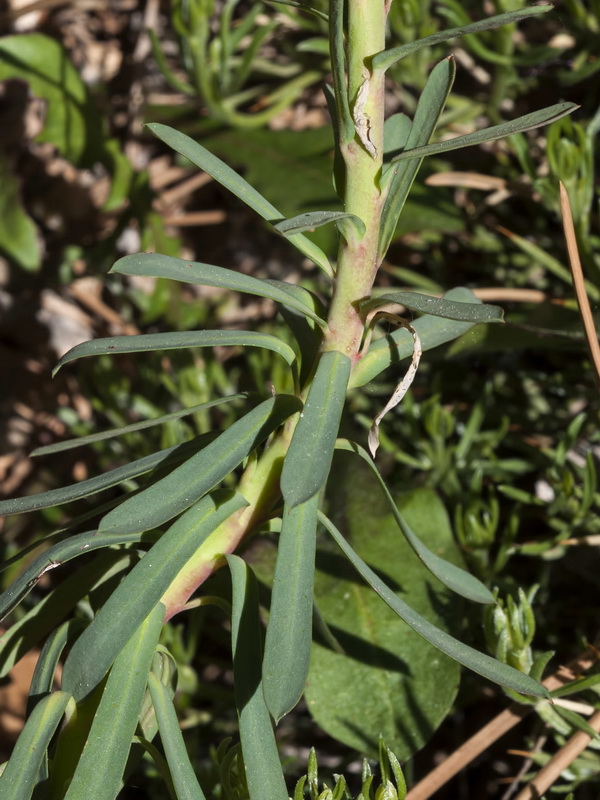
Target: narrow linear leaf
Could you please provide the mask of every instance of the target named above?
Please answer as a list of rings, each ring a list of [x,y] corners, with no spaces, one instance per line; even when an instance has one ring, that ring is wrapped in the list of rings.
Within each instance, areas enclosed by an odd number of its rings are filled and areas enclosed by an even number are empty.
[[[29,800],[35,787],[44,755],[71,698],[68,693],[62,691],[53,693],[40,701],[28,719],[18,739],[11,756],[0,778],[0,796],[5,800]]]
[[[211,496],[206,496],[179,518],[163,535],[120,583],[86,629],[72,647],[63,669],[63,686],[79,701],[98,685],[125,644],[163,595],[184,565],[217,526],[248,503],[240,494],[216,493]]]
[[[356,215],[344,212],[326,211],[317,211],[304,213],[282,221],[274,225],[275,229],[287,237],[291,234],[297,233],[305,231],[310,231],[333,222],[336,223],[347,220],[356,230],[360,237],[365,235],[366,229],[365,223]]]
[[[18,514],[56,506],[93,495],[149,472],[154,469],[171,463],[176,464],[203,447],[213,437],[213,433],[196,437],[189,442],[164,449],[103,474],[64,488],[54,489],[26,497],[0,501],[0,515]]]
[[[257,583],[253,571],[241,558],[229,554],[227,558],[232,580],[232,642],[235,695],[240,727],[240,736],[250,800],[289,800],[282,771],[271,720],[264,698],[261,671],[261,631]]]
[[[384,158],[387,162],[405,148],[409,137],[412,125],[411,119],[403,113],[396,113],[384,121]]]
[[[47,695],[51,694],[56,675],[56,671],[64,649],[74,636],[82,630],[87,623],[81,619],[71,619],[57,628],[45,642],[37,660],[29,691],[27,709],[27,718],[31,715],[34,709]]]
[[[59,442],[38,448],[30,453],[31,457],[43,456],[65,451],[134,432],[156,426],[191,415],[210,408],[239,400],[248,399],[248,393],[239,393],[181,409],[162,416],[148,419],[117,428],[83,436],[63,442]]]
[[[523,19],[547,12],[553,9],[553,5],[541,5],[529,7],[515,11],[497,15],[469,24],[432,34],[419,40],[378,53],[373,57],[372,66],[374,70],[385,71],[402,59],[426,47],[431,47],[455,38],[496,28],[509,24],[518,22]]]
[[[306,5],[302,2],[298,2],[297,0],[261,0],[269,5],[285,5],[297,8],[307,13],[310,13],[327,22],[329,20],[329,16],[325,13],[312,7]]]
[[[95,550],[116,545],[140,542],[143,534],[138,533],[122,535],[114,534],[99,534],[95,530],[78,534],[52,546],[31,562],[26,567],[0,597],[0,620],[4,619],[27,595],[36,585],[41,578],[50,571],[59,567],[76,557],[90,553]]]
[[[392,164],[409,159],[421,158],[431,155],[437,155],[465,147],[497,140],[514,134],[523,132],[549,124],[571,113],[580,106],[570,102],[563,102],[529,114],[524,115],[508,122],[486,128],[476,132],[440,142],[414,148],[407,147],[402,153],[394,158]]]
[[[203,170],[255,211],[268,222],[272,223],[283,218],[281,213],[237,173],[222,161],[188,136],[168,126],[158,123],[151,123],[146,126],[155,136]],[[333,272],[328,259],[321,249],[303,235],[299,234],[288,239],[298,249],[322,269],[328,276],[333,277]]]
[[[281,489],[286,504],[291,507],[298,505],[311,498],[324,486],[328,476],[344,404],[351,368],[350,359],[339,351],[324,352],[319,362],[302,414],[295,431],[286,457],[281,476]]]
[[[152,658],[161,632],[165,608],[159,602],[136,627],[135,631],[115,661],[110,673],[97,710],[82,754],[65,796],[65,800],[115,800],[121,788],[122,778],[141,709]]]
[[[99,355],[146,352],[161,350],[223,346],[250,346],[268,349],[279,354],[292,366],[296,357],[293,349],[279,338],[261,332],[229,330],[205,330],[203,331],[181,331],[164,333],[111,337],[84,342],[74,347],[61,357],[53,371],[53,376],[66,364],[81,358]]]
[[[367,353],[354,367],[349,383],[349,389],[365,385],[391,365],[411,356],[413,351],[413,344],[411,334],[403,329],[399,329],[372,343]],[[423,351],[432,349],[455,339],[467,332],[473,324],[426,315],[416,320],[412,325],[419,335]],[[448,291],[443,297],[460,302],[477,303],[477,297],[468,289],[460,287]]]
[[[0,638],[0,678],[4,678],[21,658],[44,639],[94,586],[102,577],[123,555],[117,551],[106,551],[62,581],[57,586],[5,632]]]
[[[496,683],[523,694],[549,698],[547,690],[532,678],[464,644],[438,628],[412,609],[393,592],[368,566],[356,553],[329,519],[319,511],[319,519],[348,559],[363,578],[390,608],[414,630],[442,652],[473,671]]]
[[[445,59],[434,67],[420,96],[403,152],[428,143],[436,127],[453,84],[456,70],[453,59]],[[387,195],[382,213],[380,233],[379,252],[381,256],[385,254],[394,235],[399,218],[422,162],[417,160],[409,164],[398,164],[397,156],[385,169],[382,182],[385,191],[387,186]]]
[[[100,531],[110,533],[128,533],[155,528],[170,520],[215,487],[287,418],[301,409],[301,401],[290,395],[278,395],[263,402],[232,425],[199,453],[197,453],[156,483],[129,498],[102,518],[99,525]]]
[[[375,463],[364,448],[358,444],[344,439],[339,439],[336,444],[336,448],[352,452],[359,456],[368,464],[375,476],[382,490],[397,524],[405,538],[416,554],[431,573],[443,584],[456,593],[472,601],[487,604],[495,602],[495,598],[485,585],[474,576],[437,555],[428,549],[413,531],[400,512]]]
[[[172,780],[178,800],[205,800],[205,796],[198,781],[188,755],[175,708],[171,697],[167,689],[151,671],[148,676],[148,686],[156,715],[162,743],[169,767]]]
[[[284,510],[274,577],[263,664],[263,693],[268,708],[276,723],[295,706],[303,695],[309,668],[312,637],[313,598],[318,500],[318,494],[308,500],[291,508],[287,506]]]
[[[152,253],[143,253],[123,257],[116,262],[110,271],[125,275],[148,276],[173,280],[188,283],[226,289],[263,297],[294,309],[316,321],[321,326],[325,325],[324,320],[314,312],[314,295],[301,287],[281,281],[262,280],[233,270],[198,262],[190,262],[178,258]]]
[[[448,319],[475,323],[482,323],[503,322],[504,312],[502,308],[491,304],[458,302],[443,298],[433,297],[420,293],[408,291],[398,291],[371,298],[361,304],[361,310],[366,312],[390,303],[402,305],[414,311]]]
[[[346,84],[346,63],[344,41],[344,0],[331,0],[329,7],[330,14],[329,25],[329,44],[332,68],[334,99],[335,99],[336,117],[335,123],[340,139],[340,144],[346,144],[354,139],[354,126],[349,106],[348,90]]]

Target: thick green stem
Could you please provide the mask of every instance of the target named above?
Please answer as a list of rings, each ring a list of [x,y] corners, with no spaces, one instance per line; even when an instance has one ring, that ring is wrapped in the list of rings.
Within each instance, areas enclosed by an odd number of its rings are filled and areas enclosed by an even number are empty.
[[[358,307],[359,301],[369,296],[379,264],[377,259],[381,205],[380,179],[383,160],[384,75],[379,72],[371,74],[370,67],[372,57],[385,48],[385,26],[386,16],[384,0],[348,0],[348,91],[357,134],[352,141],[340,145],[346,169],[344,206],[346,211],[362,219],[366,226],[366,234],[361,237],[354,228],[347,227],[339,248],[335,285],[328,323],[329,331],[325,338],[324,350],[339,350],[356,360],[364,329],[364,321]]]
[[[323,351],[338,350],[357,360],[364,329],[364,321],[359,309],[359,301],[369,296],[379,264],[377,259],[382,198],[379,185],[383,161],[384,77],[380,72],[371,74],[371,58],[385,47],[386,0],[348,0],[347,82],[350,107],[353,112],[356,134],[351,141],[341,141],[339,145],[345,165],[345,210],[365,222],[366,232],[362,237],[350,223],[344,230],[339,252],[333,296],[328,322],[329,328],[324,338]],[[296,421],[294,417],[257,461],[249,466],[240,480],[239,489],[250,505],[233,516],[215,530],[177,577],[162,599],[167,609],[166,619],[182,610],[193,592],[223,563],[223,556],[234,551],[246,534],[267,517],[280,495],[279,481],[283,464]],[[343,88],[347,80],[343,75],[336,85]]]
[[[238,485],[238,490],[248,501],[249,505],[236,513],[219,526],[198,549],[192,558],[181,571],[161,599],[166,608],[165,620],[169,619],[182,610],[194,591],[217,569],[224,564],[224,556],[234,552],[245,535],[265,519],[280,496],[279,483],[284,458],[289,446],[294,420],[290,420],[280,435],[275,438],[261,456],[247,467]]]

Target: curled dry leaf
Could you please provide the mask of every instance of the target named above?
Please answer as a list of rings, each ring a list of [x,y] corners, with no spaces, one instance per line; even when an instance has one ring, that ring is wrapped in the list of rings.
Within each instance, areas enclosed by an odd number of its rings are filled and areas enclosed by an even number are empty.
[[[389,401],[382,410],[375,418],[369,431],[368,438],[368,446],[372,457],[374,457],[379,446],[379,426],[383,418],[388,412],[399,404],[412,384],[417,371],[422,353],[422,346],[418,333],[411,324],[396,315],[385,312],[381,312],[375,316],[379,318],[385,318],[408,330],[411,334],[413,339],[413,352],[411,364],[402,380],[396,387]]]

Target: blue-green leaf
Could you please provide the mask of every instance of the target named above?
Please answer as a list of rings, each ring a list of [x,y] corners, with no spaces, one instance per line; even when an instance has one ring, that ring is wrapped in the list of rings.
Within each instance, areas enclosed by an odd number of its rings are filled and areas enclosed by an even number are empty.
[[[391,609],[413,629],[441,651],[468,668],[492,681],[522,694],[543,697],[549,697],[547,690],[532,678],[464,644],[435,626],[404,603],[353,550],[330,520],[319,511],[319,519],[342,551],[362,577]]]
[[[490,17],[476,22],[436,33],[415,41],[378,53],[373,57],[372,66],[374,70],[386,70],[402,59],[426,47],[431,47],[458,37],[496,28],[509,24],[518,22],[523,19],[552,10],[553,5],[538,5]]]
[[[65,795],[65,800],[115,800],[119,792],[133,737],[137,726],[152,659],[161,632],[165,608],[159,602],[141,622],[137,623],[135,630],[115,661],[110,673],[96,712],[80,759]]]
[[[250,800],[288,800],[288,794],[283,776],[271,720],[264,699],[261,672],[261,631],[257,584],[252,570],[238,556],[228,555],[227,559],[232,576],[232,640],[235,695],[240,727],[240,737]]]
[[[370,344],[368,352],[354,367],[349,383],[349,389],[365,385],[388,367],[412,355],[414,346],[411,334],[402,327]],[[420,338],[423,351],[432,349],[455,339],[464,334],[472,327],[472,323],[463,322],[425,315],[412,323]],[[470,303],[477,303],[478,301],[474,294],[468,289],[460,287],[448,291],[443,297],[455,301]]]
[[[309,667],[312,636],[313,596],[318,500],[318,494],[308,500],[291,508],[286,506],[284,510],[274,577],[263,665],[263,688],[266,704],[276,723],[298,703],[303,694]]]
[[[278,395],[263,402],[232,425],[205,448],[153,485],[130,497],[102,518],[99,525],[100,531],[110,533],[127,533],[152,529],[160,526],[191,506],[194,502],[214,488],[287,418],[301,408],[300,400],[290,395]]]
[[[564,102],[524,115],[513,120],[448,140],[432,144],[416,147],[407,146],[405,150],[393,159],[392,165],[408,159],[422,158],[431,155],[437,155],[462,148],[501,139],[514,134],[523,132],[549,124],[571,113],[580,107],[573,103]]]
[[[416,148],[429,142],[442,112],[454,80],[455,68],[454,59],[445,59],[434,67],[420,96],[414,118],[403,151]],[[398,155],[384,170],[382,184],[387,193],[381,218],[379,252],[381,256],[385,255],[392,239],[401,213],[422,161],[414,161],[410,166],[397,163]]]
[[[247,393],[239,393],[181,409],[162,416],[148,419],[110,430],[87,435],[41,447],[33,451],[29,456],[36,457],[57,453],[116,437],[163,424],[213,407],[248,398]]]
[[[444,297],[440,298],[410,291],[397,291],[371,298],[361,304],[361,311],[366,312],[390,303],[402,305],[414,311],[434,316],[476,324],[480,323],[503,322],[504,311],[501,307],[489,304],[457,302]]]
[[[151,671],[148,676],[148,685],[156,715],[162,743],[169,767],[172,780],[178,800],[205,800],[205,796],[198,781],[191,763],[179,725],[178,717],[168,690]]]
[[[212,496],[206,496],[179,518],[163,535],[120,583],[73,646],[65,663],[63,673],[63,686],[79,701],[98,685],[125,644],[163,595],[182,568],[213,530],[233,513],[247,504],[241,495],[216,493]]]
[[[364,236],[366,229],[365,223],[357,216],[349,213],[336,211],[316,211],[314,212],[307,212],[282,221],[274,225],[275,229],[287,237],[293,234],[305,231],[310,231],[327,224],[334,223],[339,223],[343,226],[344,222],[350,223],[355,229],[360,236]]]
[[[29,717],[18,739],[11,756],[0,778],[0,795],[3,800],[29,800],[35,787],[44,755],[71,698],[68,693],[61,691],[47,696],[39,702]]]
[[[148,472],[156,468],[179,463],[191,454],[202,448],[213,437],[213,433],[196,437],[189,442],[164,449],[98,476],[88,479],[67,487],[55,489],[26,497],[0,501],[0,515],[18,514],[56,506],[93,495]]]
[[[260,215],[266,221],[273,223],[282,219],[283,215],[237,173],[226,164],[188,136],[168,126],[158,123],[151,123],[146,126],[154,135],[214,178]],[[299,250],[321,268],[328,276],[332,277],[333,272],[328,259],[321,249],[303,235],[299,234],[289,239]]]
[[[344,404],[351,368],[350,358],[338,351],[329,351],[322,354],[302,413],[291,442],[282,471],[281,488],[285,503],[291,507],[298,505],[314,496],[325,484],[330,468]]]
[[[127,275],[146,276],[169,279],[192,284],[216,287],[264,297],[291,308],[309,317],[322,326],[326,323],[315,311],[315,297],[309,291],[298,286],[281,281],[262,280],[236,271],[198,262],[192,262],[164,255],[151,253],[142,253],[121,258],[113,265],[111,272]]]
[[[472,601],[486,604],[496,602],[493,594],[474,576],[437,555],[428,549],[413,531],[401,514],[375,464],[364,448],[356,443],[341,439],[337,443],[337,448],[356,453],[368,464],[375,476],[382,490],[397,524],[407,541],[429,571],[443,584],[456,593]]]

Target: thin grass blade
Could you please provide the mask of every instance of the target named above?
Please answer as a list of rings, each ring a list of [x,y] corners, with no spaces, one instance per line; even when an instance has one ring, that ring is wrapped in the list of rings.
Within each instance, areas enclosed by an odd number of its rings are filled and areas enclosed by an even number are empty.
[[[120,583],[101,608],[93,620],[72,647],[63,669],[63,686],[79,701],[98,685],[126,643],[163,595],[184,565],[217,526],[248,503],[240,494],[216,493],[200,500],[174,523]]]
[[[376,465],[365,449],[358,444],[344,439],[339,439],[336,445],[338,449],[349,451],[359,455],[369,466],[377,479],[399,528],[409,544],[428,570],[445,586],[461,596],[475,602],[486,604],[495,602],[495,598],[485,585],[474,576],[437,555],[429,550],[412,530],[398,509],[395,502],[378,470]]]
[[[397,291],[371,298],[361,305],[361,310],[367,312],[386,304],[398,304],[417,312],[459,321],[478,323],[504,322],[504,312],[501,307],[489,304],[479,303],[463,303],[409,291]]]
[[[137,725],[152,659],[161,632],[165,607],[158,603],[138,626],[115,661],[110,673],[91,727],[83,752],[65,796],[65,800],[115,800],[121,788],[123,774]]]
[[[148,676],[148,686],[156,714],[162,743],[168,764],[177,800],[206,800],[189,758],[179,725],[179,721],[169,692],[151,671]]]
[[[71,698],[68,693],[62,691],[53,693],[40,701],[28,719],[18,739],[11,756],[0,778],[0,796],[5,800],[29,800],[34,790],[43,758]]]
[[[399,61],[408,56],[426,47],[431,47],[455,38],[497,28],[509,24],[516,23],[526,18],[553,10],[553,5],[539,5],[489,17],[471,24],[458,27],[432,34],[419,40],[378,53],[373,57],[372,66],[374,70],[385,71]]]
[[[469,669],[496,683],[523,694],[549,698],[548,692],[543,686],[530,677],[464,644],[435,626],[404,603],[368,566],[350,546],[336,527],[325,515],[319,512],[319,519],[348,559],[363,578],[390,608],[414,630],[442,652]]]
[[[151,123],[146,126],[154,135],[203,170],[254,210],[270,224],[283,219],[283,215],[245,180],[226,164],[188,136],[168,126],[158,123]],[[331,278],[333,273],[329,260],[320,248],[304,236],[299,234],[288,239],[298,249],[322,269]]]
[[[280,281],[263,280],[232,270],[198,262],[185,261],[178,258],[152,253],[142,253],[123,257],[114,264],[111,271],[119,274],[158,277],[193,284],[215,287],[263,297],[294,309],[316,321],[321,326],[325,324],[323,319],[313,311],[315,298],[307,289]]]
[[[240,736],[250,800],[289,800],[282,771],[271,720],[264,698],[261,670],[261,631],[257,582],[251,569],[239,556],[227,555],[232,581],[232,641],[235,694],[240,728]]]
[[[331,351],[322,354],[301,416],[293,436],[282,471],[281,488],[285,502],[290,508],[300,504],[314,496],[324,486],[328,476],[344,404],[351,368],[350,358],[339,352]]]
[[[268,708],[276,723],[298,703],[303,694],[309,667],[312,636],[313,602],[318,495],[314,495],[308,500],[291,508],[286,506],[283,516],[272,593],[263,664],[263,691]]]
[[[130,533],[159,527],[189,507],[197,500],[214,488],[287,418],[301,409],[301,401],[290,395],[278,395],[263,402],[232,425],[205,448],[157,482],[126,500],[100,520],[99,531],[109,533]]]

